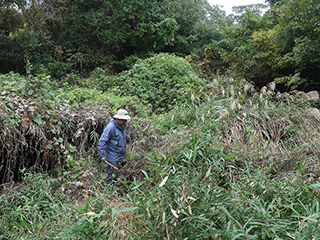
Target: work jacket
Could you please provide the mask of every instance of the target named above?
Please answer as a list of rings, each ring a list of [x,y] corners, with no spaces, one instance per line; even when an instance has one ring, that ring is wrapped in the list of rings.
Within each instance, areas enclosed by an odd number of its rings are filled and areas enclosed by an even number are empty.
[[[105,127],[103,132],[98,142],[98,156],[101,158],[105,157],[107,161],[121,161],[125,159],[126,149],[126,131],[124,125],[123,127],[118,124],[115,119],[110,120]]]

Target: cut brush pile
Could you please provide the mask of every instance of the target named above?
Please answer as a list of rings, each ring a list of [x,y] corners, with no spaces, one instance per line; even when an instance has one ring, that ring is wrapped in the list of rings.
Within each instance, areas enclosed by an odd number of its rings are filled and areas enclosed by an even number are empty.
[[[63,159],[71,159],[73,151],[79,156],[83,156],[91,149],[95,149],[96,143],[99,138],[98,132],[102,132],[104,126],[111,116],[105,109],[94,106],[84,106],[72,107],[66,103],[60,103],[53,106],[43,105],[23,99],[12,93],[6,91],[1,94],[0,111],[0,163],[1,169],[0,171],[1,183],[19,179],[19,169],[34,167],[35,171],[43,171],[62,166],[64,163]]]

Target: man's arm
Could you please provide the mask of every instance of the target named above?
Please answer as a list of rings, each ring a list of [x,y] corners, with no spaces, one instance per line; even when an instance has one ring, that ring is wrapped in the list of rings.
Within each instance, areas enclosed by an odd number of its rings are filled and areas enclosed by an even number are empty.
[[[107,144],[110,139],[112,135],[112,130],[108,125],[104,130],[98,142],[98,154],[99,158],[105,158],[106,156],[106,150]]]

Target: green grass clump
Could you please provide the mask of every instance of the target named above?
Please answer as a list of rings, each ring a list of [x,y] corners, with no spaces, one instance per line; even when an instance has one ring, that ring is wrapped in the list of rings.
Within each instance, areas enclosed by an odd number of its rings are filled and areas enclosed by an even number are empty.
[[[124,236],[124,227],[128,226],[128,217],[131,211],[135,209],[120,201],[118,195],[98,190],[101,186],[93,176],[84,165],[80,163],[75,165],[67,171],[60,169],[61,173],[56,176],[23,170],[24,179],[22,183],[17,185],[13,188],[7,184],[2,185],[2,194],[0,200],[0,224],[0,239],[6,239],[104,239],[109,238],[113,239]],[[87,175],[91,176],[89,186],[87,179]],[[87,194],[90,194],[96,197],[90,198]],[[121,220],[121,224],[116,222]]]
[[[31,237],[43,234],[47,234],[47,236],[54,236],[56,233],[56,224],[60,224],[55,220],[58,220],[62,213],[63,204],[66,200],[66,196],[61,193],[59,187],[58,179],[54,179],[42,174],[30,173],[24,170],[22,172],[24,176],[24,184],[19,187],[15,192],[11,193],[10,189],[6,188],[3,190],[9,193],[1,195],[0,205],[1,203],[1,224],[0,235],[1,239],[12,239],[23,238],[27,236]]]
[[[288,239],[293,238],[300,239],[307,239],[320,236],[318,220],[320,216],[319,207],[319,182],[312,183],[299,173],[288,175],[287,179],[271,177],[262,170],[251,169],[246,159],[237,157],[237,154],[225,152],[222,148],[212,147],[206,136],[199,138],[195,134],[181,152],[173,156],[159,157],[155,154],[149,160],[151,171],[144,184],[153,186],[145,189],[135,190],[130,196],[133,202],[138,208],[137,213],[139,217],[135,224],[138,231],[136,239],[224,239]]]

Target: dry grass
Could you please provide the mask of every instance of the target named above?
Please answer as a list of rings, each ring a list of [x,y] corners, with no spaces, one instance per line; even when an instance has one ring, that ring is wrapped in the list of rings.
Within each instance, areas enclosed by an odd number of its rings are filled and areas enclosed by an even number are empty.
[[[237,93],[228,91],[223,94],[230,97],[229,101],[230,105],[225,105],[218,119],[216,120],[218,124],[222,124],[223,132],[221,140],[225,148],[231,152],[239,152],[242,158],[246,159],[256,168],[263,168],[267,167],[274,168],[274,172],[282,173],[283,172],[297,171],[297,164],[302,163],[306,165],[306,171],[314,173],[318,175],[319,169],[319,164],[320,148],[319,144],[320,138],[320,113],[318,109],[310,107],[310,97],[303,97],[302,92],[292,93],[276,94],[274,85],[263,87],[260,93],[256,93],[251,97],[246,94],[245,87],[237,86],[236,87],[240,90]],[[238,104],[238,99],[246,98],[245,104]],[[318,95],[312,92],[311,96]],[[316,101],[313,97],[311,100]]]

